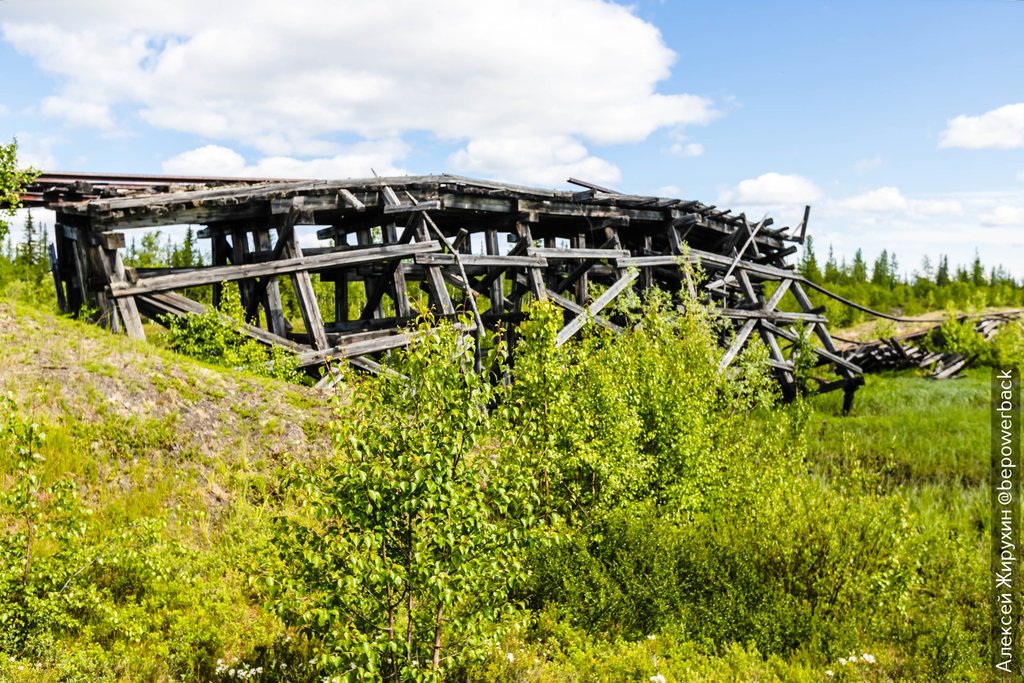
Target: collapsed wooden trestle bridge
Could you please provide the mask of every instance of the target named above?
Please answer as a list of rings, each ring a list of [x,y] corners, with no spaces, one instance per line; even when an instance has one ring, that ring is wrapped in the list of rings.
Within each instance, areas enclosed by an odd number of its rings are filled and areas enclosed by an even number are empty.
[[[795,325],[807,325],[816,337],[817,391],[845,390],[848,406],[862,380],[860,368],[837,352],[821,310],[813,305],[789,259],[803,238],[806,222],[797,230],[773,227],[770,218],[754,224],[745,217],[695,201],[626,195],[576,180],[580,192],[543,190],[445,175],[337,181],[257,181],[156,177],[123,177],[43,174],[25,194],[26,203],[56,211],[54,271],[60,302],[68,312],[94,305],[109,328],[143,340],[142,316],[158,321],[164,316],[203,312],[204,306],[179,293],[188,288],[211,285],[216,304],[226,283],[236,283],[250,323],[246,332],[263,342],[294,351],[301,366],[312,367],[339,358],[371,371],[379,354],[410,342],[406,326],[427,307],[437,318],[452,318],[473,308],[478,321],[490,329],[520,320],[528,299],[549,299],[564,310],[565,322],[557,341],[563,344],[589,322],[615,330],[620,323],[607,306],[629,289],[642,294],[655,286],[671,292],[697,291],[684,263],[698,264],[707,277],[698,287],[730,324],[723,336],[725,368],[752,338],[760,338],[769,350],[772,368],[787,399],[798,392],[791,349],[800,345]],[[130,268],[124,264],[125,234],[133,230],[185,224],[202,225],[198,237],[209,240],[212,266],[186,268]],[[305,330],[293,330],[282,308],[281,287],[290,281]],[[313,277],[334,285],[333,317],[317,300]],[[360,311],[350,312],[351,282],[362,283],[366,297]],[[315,225],[317,238],[334,246],[300,247],[300,231],[310,232]]]

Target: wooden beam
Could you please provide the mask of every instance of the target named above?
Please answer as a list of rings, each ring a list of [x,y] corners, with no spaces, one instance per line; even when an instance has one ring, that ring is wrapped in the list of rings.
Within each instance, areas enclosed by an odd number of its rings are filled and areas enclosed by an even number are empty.
[[[556,346],[561,346],[580,330],[587,321],[588,317],[597,315],[615,298],[631,285],[638,275],[636,272],[629,272],[612,285],[585,310],[588,315],[577,315],[559,332],[556,338]]]
[[[114,297],[134,296],[140,293],[162,291],[240,280],[269,275],[280,275],[327,268],[334,266],[348,266],[407,258],[418,254],[440,251],[440,246],[435,240],[404,245],[388,245],[313,256],[299,256],[272,262],[197,268],[190,272],[149,278],[141,278],[137,284],[117,283],[112,288]]]
[[[456,266],[460,260],[464,266],[474,266],[495,267],[504,269],[513,267],[542,268],[547,267],[547,259],[537,256],[501,256],[461,254],[457,257],[453,254],[443,253],[428,253],[414,256],[414,262],[419,265]]]

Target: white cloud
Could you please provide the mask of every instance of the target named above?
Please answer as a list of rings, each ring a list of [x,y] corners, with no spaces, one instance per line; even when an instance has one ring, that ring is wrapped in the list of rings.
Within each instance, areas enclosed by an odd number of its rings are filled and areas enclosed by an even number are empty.
[[[761,206],[804,204],[812,202],[822,196],[821,192],[813,182],[799,175],[786,175],[773,172],[769,172],[752,179],[746,179],[738,183],[734,189],[722,193],[721,202],[726,203],[736,203],[742,205],[763,205]]]
[[[0,104],[0,116],[5,116],[10,113],[10,108],[4,104]]]
[[[233,177],[302,178],[329,179],[359,178],[371,177],[374,172],[383,175],[405,175],[405,170],[395,165],[396,160],[407,154],[407,146],[396,139],[371,143],[360,143],[349,147],[340,154],[330,157],[303,160],[282,156],[266,157],[249,166],[241,154],[229,148],[216,145],[209,145],[181,153],[166,160],[161,167],[165,173],[180,175],[199,175]]]
[[[512,165],[518,178],[532,169],[500,154],[494,167],[484,166],[485,150],[503,141],[572,140],[551,152],[556,157],[570,147],[642,141],[656,130],[709,122],[717,114],[709,99],[689,94],[657,92],[676,59],[657,29],[622,5],[602,0],[493,0],[441,0],[431,3],[408,0],[374,3],[339,3],[328,0],[293,0],[284,11],[276,0],[178,0],[172,3],[128,5],[116,0],[93,0],[86,9],[76,0],[50,0],[45,3],[5,3],[2,32],[8,42],[60,79],[61,88],[44,106],[52,114],[99,127],[107,126],[111,111],[125,112],[128,122],[138,117],[154,126],[201,135],[215,142],[248,145],[267,155],[332,157],[342,151],[336,141],[340,134],[375,141],[421,132],[464,146],[462,159],[483,173],[507,172]],[[570,161],[607,178],[612,174],[610,165],[587,153]],[[67,102],[89,102],[89,112],[75,111]]]
[[[76,126],[90,127],[107,130],[111,129],[114,125],[109,108],[104,104],[67,98],[59,96],[44,97],[39,110],[46,116],[63,119],[71,125]]]
[[[538,183],[551,186],[563,184],[569,176],[573,176],[597,183],[615,183],[621,179],[621,173],[616,166],[602,159],[590,155],[582,144],[568,136],[499,138],[474,140],[452,156],[450,162],[455,170],[466,173],[495,173],[508,180]]]
[[[945,215],[958,214],[963,212],[963,207],[960,201],[953,199],[937,199],[926,199],[910,200],[909,207],[912,212],[924,215]]]
[[[902,211],[908,209],[908,202],[897,187],[882,187],[844,200],[839,203],[839,207],[853,211],[884,212]]]
[[[54,170],[58,168],[58,162],[52,148],[59,142],[54,138],[49,136],[42,136],[26,132],[19,132],[14,135],[18,143],[17,157],[19,167],[33,167],[40,170]]]
[[[912,213],[924,215],[956,214],[962,212],[963,208],[961,202],[955,199],[941,198],[907,199],[897,187],[888,186],[866,192],[840,201],[836,204],[839,209],[851,212],[886,213]]]
[[[954,147],[972,149],[992,148],[1007,149],[1024,147],[1024,103],[1017,103],[1000,107],[978,116],[959,115],[949,121],[940,141],[940,147]]]
[[[1010,205],[1000,205],[985,213],[979,217],[983,225],[990,226],[1019,226],[1024,227],[1024,208]]]
[[[673,144],[669,150],[671,154],[682,157],[695,157],[703,155],[704,151],[703,145],[696,143],[685,143],[679,142]]]

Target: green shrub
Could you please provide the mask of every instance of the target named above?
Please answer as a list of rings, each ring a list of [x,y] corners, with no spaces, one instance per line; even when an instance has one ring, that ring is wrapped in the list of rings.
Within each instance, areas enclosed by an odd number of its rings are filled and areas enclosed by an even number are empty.
[[[515,609],[509,595],[526,578],[522,558],[537,523],[533,473],[506,459],[490,433],[489,406],[502,392],[473,370],[474,348],[449,322],[427,335],[431,323],[424,321],[421,335],[405,350],[395,354],[378,379],[348,377],[348,393],[336,405],[338,416],[333,428],[336,456],[295,470],[292,488],[302,492],[302,515],[281,519],[278,542],[283,565],[281,576],[269,580],[281,616],[312,639],[321,671],[348,680],[438,680],[447,672],[482,657]],[[488,364],[500,363],[501,346],[495,346]]]
[[[279,346],[265,346],[241,331],[245,321],[245,313],[238,294],[233,288],[224,288],[220,311],[211,309],[204,313],[181,316],[165,316],[164,321],[168,327],[167,337],[171,348],[182,354],[224,367],[242,369],[257,375],[293,381],[301,381],[302,377],[297,371],[297,365],[293,355]]]

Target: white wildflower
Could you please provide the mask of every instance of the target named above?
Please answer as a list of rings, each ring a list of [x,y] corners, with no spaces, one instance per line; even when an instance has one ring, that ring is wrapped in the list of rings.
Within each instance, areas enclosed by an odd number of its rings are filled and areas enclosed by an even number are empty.
[[[848,660],[851,663],[856,663],[859,661],[857,656],[855,654],[851,654]]]
[[[656,639],[656,635],[652,634],[647,636],[647,639],[652,641]]]
[[[831,670],[826,670],[825,673],[826,676],[830,678],[833,677],[834,677],[834,672]]]
[[[839,658],[839,664],[843,666],[846,666],[847,664],[848,663],[846,658]]]
[[[874,656],[865,652],[861,657],[866,663],[870,664],[874,664],[876,660]]]
[[[513,663],[515,658],[513,653],[512,652],[508,652],[507,654],[506,652],[506,658],[509,663]]]
[[[666,678],[660,673],[656,673],[655,675],[650,677],[649,680],[652,683],[666,683]]]

